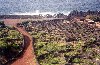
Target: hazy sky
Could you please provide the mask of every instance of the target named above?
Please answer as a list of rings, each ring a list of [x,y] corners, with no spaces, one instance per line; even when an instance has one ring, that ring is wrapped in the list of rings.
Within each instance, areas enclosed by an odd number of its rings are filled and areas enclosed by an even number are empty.
[[[0,13],[13,12],[31,12],[36,10],[45,11],[55,11],[53,12],[59,11],[63,11],[67,10],[68,11],[78,9],[76,10],[81,10],[88,9],[86,10],[91,9],[91,10],[95,9],[93,10],[97,9],[100,10],[100,0],[0,0]]]

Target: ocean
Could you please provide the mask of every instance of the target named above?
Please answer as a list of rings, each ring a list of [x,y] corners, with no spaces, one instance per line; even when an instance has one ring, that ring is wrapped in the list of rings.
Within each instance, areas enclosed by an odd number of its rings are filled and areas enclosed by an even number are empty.
[[[0,15],[7,15],[11,14],[15,15],[13,14],[18,15],[16,14],[21,15],[27,15],[25,14],[29,15],[44,14],[49,14],[62,13],[67,14],[71,11],[73,10],[84,11],[93,10],[91,11],[100,10],[100,0],[0,0]]]

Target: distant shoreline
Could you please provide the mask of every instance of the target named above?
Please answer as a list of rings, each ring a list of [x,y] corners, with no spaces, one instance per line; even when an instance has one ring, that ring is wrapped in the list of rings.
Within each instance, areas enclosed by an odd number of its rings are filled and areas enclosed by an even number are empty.
[[[0,15],[0,19],[29,19],[27,18],[32,19],[36,19],[49,18],[62,18],[73,17],[77,16],[75,17],[83,17],[89,15],[96,15],[100,16],[100,11],[92,11],[88,10],[87,12],[74,10],[72,11],[68,14],[61,13],[55,14],[53,15],[48,13],[44,15],[40,14],[36,15],[30,15],[26,14],[25,16],[24,14],[22,15],[23,14],[16,15],[11,14],[13,15]]]

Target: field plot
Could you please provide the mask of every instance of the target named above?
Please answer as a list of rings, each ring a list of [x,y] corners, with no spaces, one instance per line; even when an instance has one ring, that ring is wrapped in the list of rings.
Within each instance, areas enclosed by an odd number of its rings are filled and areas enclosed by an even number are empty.
[[[23,22],[20,24],[17,25],[20,26],[24,28],[27,32],[31,34],[31,35],[35,40],[33,47],[34,46],[36,56],[38,61],[40,65],[75,65],[79,64],[80,65],[99,65],[100,63],[100,31],[99,31],[100,29],[89,25],[90,24],[77,22],[72,21],[68,22],[67,20],[47,20],[43,21],[29,21]]]

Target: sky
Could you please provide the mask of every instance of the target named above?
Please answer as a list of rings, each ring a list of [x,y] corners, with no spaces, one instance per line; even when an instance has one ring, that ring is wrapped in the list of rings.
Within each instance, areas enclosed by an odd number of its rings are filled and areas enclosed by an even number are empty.
[[[64,11],[79,10],[90,10],[88,9],[95,10],[100,10],[100,6],[99,3],[100,5],[100,0],[0,0],[0,14],[2,14],[6,13],[4,14],[8,13],[21,12],[33,12],[37,10],[45,12],[49,11],[52,12],[57,12],[60,11],[58,12]]]

